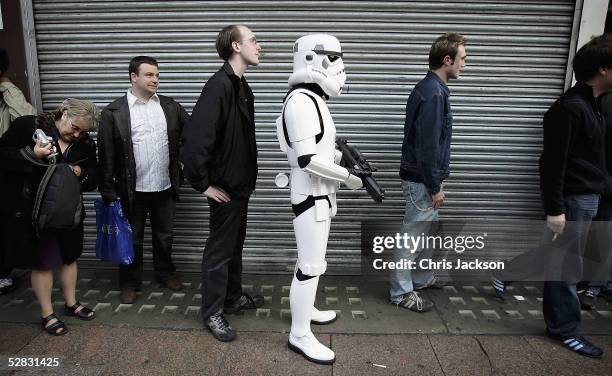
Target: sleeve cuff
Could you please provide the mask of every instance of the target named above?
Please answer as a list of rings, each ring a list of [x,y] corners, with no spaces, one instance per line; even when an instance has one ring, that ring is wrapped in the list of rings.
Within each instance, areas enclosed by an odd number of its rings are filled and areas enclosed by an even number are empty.
[[[198,192],[202,193],[210,186],[208,185],[201,181],[202,182],[190,182],[190,184],[194,190],[198,191]]]
[[[441,185],[440,184],[433,186],[432,186],[425,184],[426,187],[428,192],[432,195],[439,193],[441,189]]]
[[[545,206],[544,210],[546,215],[551,216],[555,216],[560,215],[565,213],[565,212],[564,208],[558,205],[543,205]]]

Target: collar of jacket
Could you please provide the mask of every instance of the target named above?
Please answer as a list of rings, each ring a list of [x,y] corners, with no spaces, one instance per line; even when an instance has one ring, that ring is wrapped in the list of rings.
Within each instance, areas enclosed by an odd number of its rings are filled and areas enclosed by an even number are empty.
[[[117,119],[116,126],[120,135],[124,142],[129,139],[131,139],[131,125],[130,112],[126,92],[126,94],[109,104],[105,109],[106,110],[112,112]],[[158,95],[162,109],[166,116],[168,131],[170,133],[170,128],[174,123],[168,120],[172,101],[170,98],[162,95]],[[133,153],[131,149],[131,143],[128,143],[128,149],[130,154]]]
[[[145,103],[143,100],[135,96],[132,91],[132,88],[129,88],[126,92],[126,98],[128,103],[128,107],[133,107],[136,102]],[[155,101],[161,104],[160,96],[156,93],[149,98],[149,101]]]
[[[446,83],[434,72],[430,70],[427,74],[425,78],[433,80],[437,82],[441,87],[445,93],[446,95],[450,95],[450,91]]]
[[[232,81],[233,84],[237,91],[238,89],[239,91],[239,86],[241,82],[246,84],[246,80],[244,76],[242,77],[238,77],[235,73],[231,65],[228,61],[225,61],[224,65],[223,63],[222,69],[228,76]]]
[[[590,104],[597,115],[601,114],[600,113],[599,104],[598,106],[597,98],[594,97],[593,92],[593,88],[585,83],[583,82],[577,82],[573,87],[576,93],[583,98],[586,102]]]
[[[577,93],[582,96],[590,102],[594,101],[596,100],[593,94],[593,88],[587,84],[583,82],[580,81],[576,83],[574,87]]]
[[[119,110],[123,107],[127,108],[128,104],[127,98],[127,94],[126,94],[117,100],[109,104],[105,109],[110,110],[114,111]],[[162,106],[166,106],[167,104],[171,102],[170,98],[157,94],[158,97]]]

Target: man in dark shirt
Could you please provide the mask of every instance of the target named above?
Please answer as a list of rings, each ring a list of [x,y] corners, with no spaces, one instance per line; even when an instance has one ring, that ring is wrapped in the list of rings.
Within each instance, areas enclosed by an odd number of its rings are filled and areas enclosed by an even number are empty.
[[[607,179],[604,144],[604,126],[597,102],[597,97],[612,89],[612,38],[602,36],[593,39],[578,51],[572,63],[577,84],[561,96],[545,114],[543,124],[544,134],[542,154],[540,160],[540,185],[547,226],[552,232],[553,241],[564,234],[575,238],[571,245],[577,249],[563,254],[579,263],[580,259],[571,256],[583,254],[590,223],[597,213],[599,201]],[[581,319],[580,305],[576,290],[575,275],[565,275],[562,281],[548,281],[544,283],[543,302],[543,312],[549,336],[560,341],[568,349],[589,357],[601,357],[603,351],[578,334],[578,329]],[[567,260],[551,260],[552,263],[567,264]],[[580,274],[583,265],[575,265]]]
[[[579,283],[577,287],[582,310],[592,310],[596,309],[598,297],[604,297],[607,301],[612,301],[612,281],[610,281],[610,268],[612,261],[612,182],[608,182],[605,190],[601,197],[597,215],[594,219],[595,225],[591,229],[584,259],[584,272],[583,276],[587,281]],[[612,91],[598,97],[605,128],[606,165],[608,174],[612,176]]]
[[[243,293],[241,287],[242,253],[246,232],[248,201],[254,189],[257,175],[257,150],[255,137],[254,100],[253,94],[244,76],[249,65],[258,66],[260,47],[253,32],[244,25],[230,25],[221,30],[216,41],[217,52],[226,63],[207,82],[183,132],[183,147],[181,154],[185,175],[194,189],[206,196],[210,207],[210,233],[203,256],[202,265],[202,316],[206,326],[219,341],[231,341],[237,337],[222,313],[235,313],[241,310],[257,308],[263,306],[263,296],[252,296]]]
[[[446,84],[448,80],[458,78],[465,65],[466,54],[464,37],[454,33],[447,33],[434,40],[429,53],[429,72],[415,87],[409,97],[406,107],[406,113],[400,170],[403,191],[406,203],[402,232],[415,236],[429,232],[429,223],[438,220],[438,211],[445,198],[442,186],[443,180],[449,176],[450,150],[452,127],[452,115],[449,97],[450,92]],[[432,302],[418,295],[415,290],[431,287],[441,287],[441,282],[436,281],[432,270],[393,269],[390,276],[390,302],[399,306],[415,312],[426,312],[434,306]],[[393,251],[395,257],[403,259],[427,258],[430,250],[419,249],[411,250],[404,248]]]

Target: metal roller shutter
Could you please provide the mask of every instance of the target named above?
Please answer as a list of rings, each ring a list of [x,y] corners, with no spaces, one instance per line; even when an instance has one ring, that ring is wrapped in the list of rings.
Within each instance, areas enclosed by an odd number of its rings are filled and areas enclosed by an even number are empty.
[[[127,64],[130,58],[141,53],[153,56],[160,62],[162,94],[172,96],[191,111],[205,81],[222,65],[213,47],[217,31],[229,23],[245,23],[254,30],[264,52],[260,66],[250,69],[246,75],[255,93],[260,173],[256,191],[251,200],[247,238],[244,253],[245,270],[253,272],[286,272],[294,267],[295,247],[287,189],[277,189],[272,182],[276,173],[287,170],[285,158],[277,146],[274,121],[279,113],[292,61],[292,44],[299,36],[313,32],[328,32],[338,37],[343,45],[350,93],[329,102],[340,135],[348,137],[381,170],[376,176],[388,195],[383,205],[375,205],[363,191],[340,191],[339,212],[332,225],[328,256],[331,273],[354,273],[358,264],[360,219],[375,218],[391,222],[400,222],[404,205],[399,184],[398,169],[402,138],[405,102],[414,84],[426,73],[428,48],[435,37],[446,31],[460,32],[468,38],[468,65],[461,78],[450,83],[454,113],[454,130],[452,146],[452,176],[446,183],[447,200],[441,213],[443,218],[538,219],[541,215],[538,188],[537,158],[541,147],[541,118],[546,109],[563,91],[574,11],[574,1],[477,1],[239,1],[79,1],[33,0],[43,105],[47,111],[69,96],[92,100],[102,107],[125,92],[128,86]],[[174,253],[178,268],[197,271],[208,232],[208,208],[206,202],[185,185],[178,208]],[[93,259],[94,230],[92,201],[98,194],[87,194],[88,212],[85,261]]]

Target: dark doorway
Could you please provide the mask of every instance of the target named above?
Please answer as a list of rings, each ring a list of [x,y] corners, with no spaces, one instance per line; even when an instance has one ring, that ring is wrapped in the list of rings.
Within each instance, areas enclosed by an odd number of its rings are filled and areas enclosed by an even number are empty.
[[[2,20],[2,27],[0,30],[0,47],[5,48],[8,52],[10,62],[10,66],[5,76],[9,78],[24,94],[27,100],[32,104],[28,82],[23,34],[22,17],[19,0],[0,0],[0,5]]]
[[[604,33],[612,33],[612,3],[609,3],[609,5],[606,18]]]

